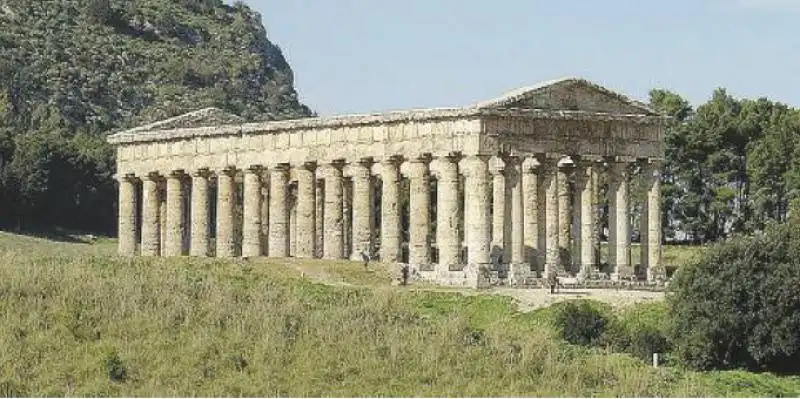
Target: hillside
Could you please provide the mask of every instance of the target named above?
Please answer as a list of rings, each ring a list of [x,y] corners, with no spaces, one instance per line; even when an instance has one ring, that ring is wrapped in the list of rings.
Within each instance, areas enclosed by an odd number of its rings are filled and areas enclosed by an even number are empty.
[[[311,115],[309,108],[299,102],[293,84],[293,74],[280,49],[268,40],[260,16],[240,2],[231,7],[218,0],[0,0],[0,185],[0,199],[16,206],[0,208],[0,225],[25,228],[56,225],[111,232],[114,226],[114,189],[110,179],[114,171],[112,152],[101,136],[111,131],[173,116],[203,107],[214,106],[239,115],[250,121],[293,118]]]
[[[633,356],[605,349],[570,345],[561,339],[552,325],[550,308],[523,313],[516,310],[518,303],[508,297],[473,291],[470,295],[416,286],[391,286],[386,269],[375,263],[367,273],[359,263],[266,259],[247,262],[213,259],[113,258],[114,242],[106,239],[67,243],[0,233],[0,347],[0,396],[571,396],[684,396],[798,396],[800,379],[744,372],[695,372],[672,366],[655,368]],[[638,320],[645,316],[637,305],[619,314],[628,321]]]

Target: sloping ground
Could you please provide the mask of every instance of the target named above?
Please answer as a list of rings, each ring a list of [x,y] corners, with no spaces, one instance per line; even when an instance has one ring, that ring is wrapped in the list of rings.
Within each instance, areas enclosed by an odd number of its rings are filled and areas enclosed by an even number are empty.
[[[100,253],[113,249],[113,243],[66,244],[3,234],[0,238],[0,350],[0,394],[7,396],[539,396],[795,396],[800,395],[800,380],[747,373],[696,373],[668,367],[655,369],[629,356],[567,345],[558,339],[544,312],[519,313],[511,299],[501,295],[463,294],[390,285],[387,271],[365,272],[360,264],[261,260],[249,262],[188,259],[125,259],[104,255],[81,255],[82,251]],[[311,278],[335,283],[318,285]]]

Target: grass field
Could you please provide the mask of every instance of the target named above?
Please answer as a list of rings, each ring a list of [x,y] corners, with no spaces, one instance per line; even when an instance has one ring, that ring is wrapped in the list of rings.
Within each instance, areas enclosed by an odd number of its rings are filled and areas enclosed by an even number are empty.
[[[654,368],[630,356],[568,345],[557,338],[545,311],[519,312],[513,299],[499,295],[463,295],[458,292],[391,286],[389,271],[377,264],[366,272],[359,263],[285,260],[223,261],[211,259],[126,259],[113,256],[113,240],[64,243],[0,233],[0,370],[0,396],[528,396],[799,396],[799,379],[741,372],[700,373],[669,367]]]

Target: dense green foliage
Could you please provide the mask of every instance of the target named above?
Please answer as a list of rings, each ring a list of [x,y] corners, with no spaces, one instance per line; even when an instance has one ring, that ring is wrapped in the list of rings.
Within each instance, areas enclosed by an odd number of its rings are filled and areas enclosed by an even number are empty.
[[[113,153],[102,137],[110,131],[170,117],[203,107],[214,106],[242,116],[247,120],[266,120],[308,116],[310,110],[298,102],[293,86],[292,72],[278,48],[267,40],[260,16],[241,3],[229,6],[218,0],[0,0],[0,204],[0,225],[26,228],[55,225],[113,233],[114,229]]]
[[[788,204],[800,194],[800,111],[764,98],[755,100],[734,98],[723,89],[717,89],[709,101],[694,109],[677,94],[662,90],[653,90],[650,95],[652,105],[657,109],[675,118],[666,135],[666,156],[662,179],[664,223],[667,236],[675,236],[678,231],[688,234],[687,239],[696,242],[714,241],[738,233],[751,233],[763,230],[765,224],[771,221],[785,221],[788,214]]]
[[[691,264],[679,270],[674,281],[675,292],[670,298],[672,318],[672,334],[676,355],[687,364],[697,369],[724,369],[741,368],[782,372],[800,372],[800,222],[797,216],[792,216],[789,222],[768,227],[764,233],[749,237],[738,237],[712,247]]]

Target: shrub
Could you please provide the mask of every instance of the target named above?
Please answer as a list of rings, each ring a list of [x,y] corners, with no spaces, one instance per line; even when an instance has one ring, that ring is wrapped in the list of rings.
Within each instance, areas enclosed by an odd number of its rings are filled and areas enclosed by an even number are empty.
[[[762,235],[746,238],[736,238],[713,247],[689,265],[679,270],[674,280],[674,291],[669,300],[674,322],[670,334],[678,357],[689,366],[699,369],[723,369],[742,368],[783,372],[800,372],[800,274],[800,233],[798,220],[792,220],[789,224],[771,226]]]
[[[653,353],[667,353],[670,349],[668,334],[670,323],[669,309],[664,302],[654,302],[638,305],[626,310],[620,316],[616,324],[608,331],[606,339],[613,348],[618,351],[626,352],[649,363]]]
[[[595,301],[587,300],[577,300],[573,301],[566,301],[553,306],[554,316],[553,321],[562,338],[571,344],[589,346],[602,345],[606,328],[611,324],[612,318],[610,310],[608,306]]]

